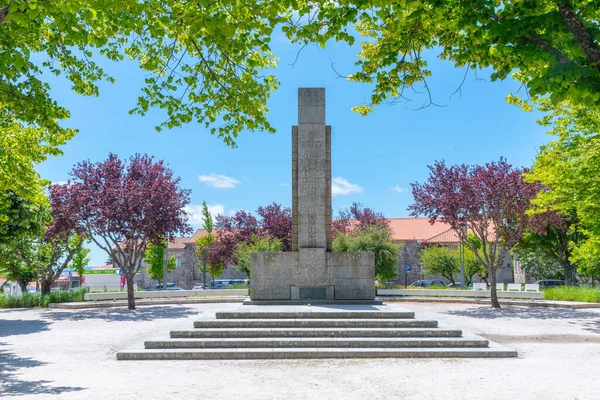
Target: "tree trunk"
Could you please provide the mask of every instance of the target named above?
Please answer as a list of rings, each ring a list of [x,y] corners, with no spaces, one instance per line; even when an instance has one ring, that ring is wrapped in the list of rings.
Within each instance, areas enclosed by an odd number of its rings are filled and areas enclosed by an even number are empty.
[[[490,284],[491,298],[491,304],[493,308],[501,308],[500,304],[498,300],[496,286],[497,279],[496,278],[496,272],[497,271],[493,270],[489,273],[490,280],[491,280]]]
[[[574,285],[575,281],[575,269],[576,271],[575,265],[574,265],[567,262],[562,264],[563,269],[565,277],[565,281],[566,285],[570,286]]]
[[[454,282],[453,276],[444,276],[445,278],[449,280],[452,285],[455,285],[455,280]]]
[[[45,279],[44,279],[40,281],[41,291],[42,296],[45,295],[49,295],[51,292],[51,284],[53,284]]]
[[[23,294],[27,293],[27,286],[28,282],[20,280],[17,281],[17,282],[19,285],[21,290],[21,294]]]
[[[133,277],[126,276],[127,293],[128,301],[128,309],[130,310],[134,310],[135,308],[135,295],[133,281]]]

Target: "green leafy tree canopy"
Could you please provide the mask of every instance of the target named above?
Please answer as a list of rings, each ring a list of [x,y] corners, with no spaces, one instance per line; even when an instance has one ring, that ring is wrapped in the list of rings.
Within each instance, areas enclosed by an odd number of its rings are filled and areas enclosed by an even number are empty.
[[[460,250],[439,246],[430,246],[423,250],[419,254],[419,262],[426,268],[422,271],[426,274],[441,275],[452,283],[455,283],[455,277],[460,274]],[[463,258],[465,280],[464,285],[471,285],[474,275],[485,276],[485,268],[470,249],[464,247],[464,260]]]
[[[209,257],[209,253],[215,244],[215,237],[213,233],[213,219],[206,202],[204,200],[202,206],[203,224],[203,228],[206,232],[206,235],[199,237],[196,241],[196,252],[200,260],[200,267],[204,273],[208,273],[214,277],[218,277],[222,275],[224,266],[222,260],[216,260],[216,257]],[[210,258],[211,263],[207,263]],[[207,271],[203,271],[205,267]]]
[[[600,8],[585,0],[538,1],[490,0],[450,1],[424,0],[420,1],[382,0],[368,1],[353,0],[342,2],[318,2],[315,9],[308,3],[299,3],[299,22],[284,28],[290,38],[299,43],[315,42],[324,47],[329,40],[343,41],[352,45],[356,39],[355,30],[361,38],[357,72],[347,76],[349,80],[374,85],[370,103],[355,107],[355,111],[365,115],[382,102],[406,99],[407,92],[416,85],[423,87],[425,94],[424,106],[436,104],[426,80],[432,73],[427,62],[437,51],[439,58],[451,61],[455,66],[465,68],[465,79],[469,69],[492,68],[492,80],[505,79],[511,75],[526,85],[530,95],[534,97],[546,96],[555,104],[567,99],[582,105],[598,107],[600,103],[600,31],[598,23],[600,19]]]
[[[419,263],[424,266],[423,274],[440,275],[454,284],[455,282],[454,278],[460,271],[460,256],[458,252],[449,248],[440,246],[430,246],[423,250],[419,254]]]
[[[234,257],[237,263],[237,268],[249,277],[250,277],[250,263],[251,253],[260,252],[278,252],[282,251],[283,247],[282,241],[278,238],[274,238],[269,236],[262,236],[252,235],[250,242],[242,242],[237,245],[234,251]]]
[[[162,243],[158,244],[149,243],[145,252],[145,257],[142,261],[148,264],[147,272],[151,279],[158,281],[163,280],[163,271],[164,263],[167,262],[167,273],[169,274],[176,270],[176,261],[175,256],[171,256],[169,259],[165,260],[165,255],[167,244],[165,240]]]
[[[592,275],[598,267],[600,258],[600,195],[600,168],[600,112],[592,108],[566,102],[554,105],[545,100],[540,102],[540,108],[548,114],[538,122],[551,128],[548,132],[555,139],[541,147],[531,172],[525,176],[528,182],[540,181],[548,190],[541,191],[533,201],[533,213],[543,213],[547,208],[563,215],[576,215],[578,219],[569,226],[568,234],[572,236],[567,243],[562,246],[570,264],[579,264]]]
[[[375,264],[376,274],[379,280],[384,281],[392,281],[397,275],[398,251],[401,245],[392,241],[389,229],[382,229],[375,226],[350,234],[345,234],[338,232],[332,246],[333,252],[361,252],[359,251],[373,252],[375,256]]]

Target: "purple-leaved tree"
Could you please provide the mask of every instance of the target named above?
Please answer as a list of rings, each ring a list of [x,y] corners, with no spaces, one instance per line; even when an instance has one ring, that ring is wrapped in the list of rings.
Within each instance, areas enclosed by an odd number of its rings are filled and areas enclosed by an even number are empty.
[[[235,263],[234,254],[235,247],[240,243],[249,242],[254,234],[260,237],[270,236],[282,240],[282,251],[291,251],[292,219],[292,213],[290,207],[283,207],[280,204],[274,203],[257,209],[258,218],[245,211],[239,211],[233,216],[228,216],[218,215],[215,220],[215,249],[211,254],[208,261],[224,265]]]
[[[273,203],[264,207],[260,206],[257,210],[257,214],[260,216],[259,225],[263,235],[269,236],[280,239],[282,243],[282,251],[291,251],[292,245],[292,210],[288,207],[283,207],[279,204]]]
[[[362,231],[369,227],[377,227],[381,229],[389,229],[389,222],[385,217],[383,213],[374,211],[373,209],[363,206],[363,204],[354,202],[349,208],[340,210],[339,209],[337,218],[332,222],[332,226],[334,234],[341,233],[344,235]]]
[[[134,276],[139,271],[146,246],[150,243],[158,244],[163,240],[168,240],[178,235],[191,233],[191,229],[187,224],[187,216],[183,209],[189,202],[189,190],[184,190],[179,187],[180,178],[174,178],[171,170],[161,161],[155,161],[150,156],[137,154],[129,158],[129,162],[121,160],[114,154],[110,154],[107,160],[95,163],[84,161],[76,164],[71,173],[72,180],[63,185],[53,185],[50,189],[50,196],[53,207],[60,207],[57,213],[72,218],[85,235],[110,256],[115,264],[124,274],[127,286],[129,309],[135,309]]]
[[[409,207],[412,216],[425,215],[432,223],[438,220],[445,222],[452,226],[465,244],[487,269],[491,285],[491,303],[494,308],[500,308],[496,291],[496,272],[510,251],[521,239],[525,230],[532,226],[532,221],[526,213],[530,206],[530,202],[542,188],[539,183],[527,183],[522,179],[525,169],[513,168],[504,158],[482,166],[476,165],[460,165],[448,167],[444,162],[437,162],[430,168],[430,176],[424,184],[415,183],[411,184],[415,203]]]

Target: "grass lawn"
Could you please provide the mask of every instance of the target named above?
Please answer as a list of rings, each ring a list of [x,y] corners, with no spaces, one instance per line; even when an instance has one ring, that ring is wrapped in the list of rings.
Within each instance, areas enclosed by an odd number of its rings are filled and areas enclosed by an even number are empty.
[[[600,288],[565,286],[553,288],[544,290],[544,296],[545,300],[573,301],[582,302],[600,302]]]

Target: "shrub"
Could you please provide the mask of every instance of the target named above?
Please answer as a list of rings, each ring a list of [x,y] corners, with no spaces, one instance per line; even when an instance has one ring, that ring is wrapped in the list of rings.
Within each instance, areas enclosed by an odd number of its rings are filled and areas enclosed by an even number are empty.
[[[237,245],[234,251],[234,257],[237,262],[237,268],[249,277],[250,275],[250,254],[256,252],[281,252],[283,247],[282,242],[279,238],[268,236],[260,237],[256,235],[252,235],[249,242],[242,242]]]
[[[389,229],[381,229],[377,227],[370,227],[363,230],[349,234],[338,233],[333,243],[333,252],[357,252],[364,251],[373,252],[375,256],[375,261],[376,275],[380,281],[390,281],[394,279],[397,274],[398,252],[400,245],[392,241]]]
[[[230,286],[224,289],[248,289],[249,287],[249,285],[247,284],[234,284]]]
[[[46,308],[51,303],[79,302],[84,300],[84,294],[87,293],[87,288],[80,288],[68,292],[66,291],[58,291],[52,292],[48,295],[42,295],[39,293],[25,293],[19,296],[13,295],[0,294],[0,308],[32,308],[37,307]]]
[[[586,302],[593,302],[600,303],[600,288],[580,287],[564,286],[544,290],[544,298],[547,300],[571,301]]]

